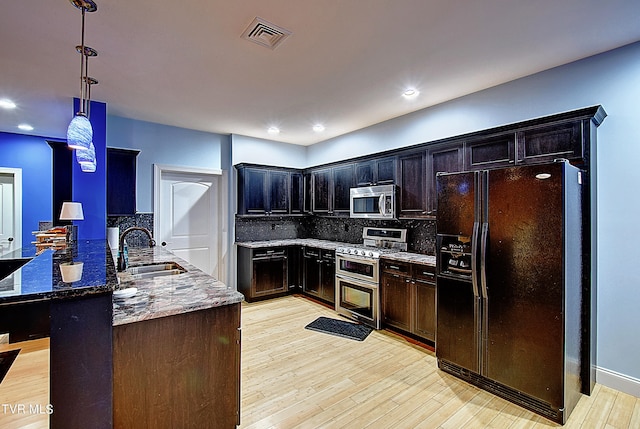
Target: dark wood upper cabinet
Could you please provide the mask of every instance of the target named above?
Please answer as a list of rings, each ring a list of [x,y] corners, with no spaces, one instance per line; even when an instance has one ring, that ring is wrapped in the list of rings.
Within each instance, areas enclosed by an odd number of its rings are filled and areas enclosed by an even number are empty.
[[[271,214],[288,214],[290,209],[289,199],[290,189],[289,183],[290,177],[290,173],[285,171],[270,171],[268,178],[268,191],[267,195],[268,211]]]
[[[575,121],[544,127],[537,127],[532,129],[521,131],[517,133],[517,162],[520,164],[528,164],[549,161],[559,158],[563,158],[571,160],[582,158],[583,154],[582,121]]]
[[[312,213],[330,213],[331,211],[330,201],[331,197],[330,193],[331,179],[331,169],[323,169],[311,173],[312,181]]]
[[[304,213],[312,213],[312,202],[313,190],[312,185],[313,187],[312,175],[309,173],[304,173],[303,176],[304,195],[303,198],[304,199],[303,206]]]
[[[302,214],[304,211],[304,181],[302,173],[298,172],[292,172],[290,175],[291,192],[290,203],[290,214]]]
[[[388,157],[386,158],[376,159],[355,163],[355,176],[356,186],[368,186],[390,184],[394,184],[396,180],[396,157]]]
[[[463,143],[456,143],[447,145],[443,147],[430,149],[427,153],[427,161],[429,174],[428,183],[428,209],[427,214],[435,216],[437,203],[436,184],[436,175],[439,173],[450,173],[463,171]]]
[[[474,170],[501,167],[510,166],[515,163],[515,133],[511,132],[503,135],[494,136],[467,141],[465,145],[465,170]]]
[[[238,198],[242,208],[240,211],[243,214],[265,214],[268,212],[267,205],[267,193],[266,189],[268,170],[262,169],[246,168],[239,171],[239,189],[242,189],[242,199]]]
[[[238,165],[237,167],[238,173],[238,214],[243,215],[288,215],[291,210],[291,173],[287,170],[257,166]],[[299,189],[297,198],[300,198]],[[300,205],[299,200],[296,204]]]
[[[354,185],[354,179],[353,164],[350,164],[332,168],[333,178],[333,213],[349,213],[350,209],[350,190]]]
[[[136,213],[136,159],[140,151],[114,148],[107,148],[107,179],[106,183],[107,203],[107,214],[113,216],[132,215]]]
[[[400,156],[398,161],[399,169],[399,190],[398,213],[398,217],[423,217],[427,215],[427,187],[426,180],[427,176],[426,171],[426,151],[422,151]]]
[[[312,212],[316,214],[340,214],[349,213],[350,207],[350,190],[354,185],[354,164],[347,164],[334,167],[317,170],[311,172],[312,182]]]

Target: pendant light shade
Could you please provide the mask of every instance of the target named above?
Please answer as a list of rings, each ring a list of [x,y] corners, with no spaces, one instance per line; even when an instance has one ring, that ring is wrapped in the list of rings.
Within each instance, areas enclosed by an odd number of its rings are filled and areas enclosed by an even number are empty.
[[[89,149],[76,149],[75,152],[76,156],[76,160],[80,165],[84,164],[88,164],[95,163],[96,159],[95,154],[95,147],[91,141]]]
[[[81,168],[81,171],[87,173],[92,173],[96,171],[96,163],[94,162],[92,163],[86,163],[80,164]]]
[[[99,83],[94,79],[88,77],[88,59],[93,56],[97,56],[97,51],[85,45],[85,16],[86,12],[96,12],[97,6],[93,0],[70,0],[71,4],[82,12],[82,20],[81,44],[76,46],[76,50],[80,55],[81,59],[80,88],[80,107],[78,112],[72,119],[67,130],[67,143],[68,147],[76,151],[76,159],[81,166],[83,171],[95,171],[96,158],[93,143],[93,131],[92,126],[88,118],[90,102],[90,85]]]
[[[74,149],[89,150],[91,144],[93,139],[93,130],[89,120],[84,114],[76,114],[71,121],[68,127],[67,134],[67,144],[70,148]]]

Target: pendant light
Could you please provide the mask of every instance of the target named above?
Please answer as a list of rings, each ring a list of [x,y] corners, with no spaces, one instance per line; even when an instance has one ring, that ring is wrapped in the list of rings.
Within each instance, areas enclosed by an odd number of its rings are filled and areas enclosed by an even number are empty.
[[[80,99],[80,106],[79,110],[71,121],[67,131],[67,143],[70,148],[74,149],[89,150],[93,137],[93,131],[86,109],[89,102],[88,95],[88,78],[87,74],[88,64],[88,57],[97,55],[96,51],[86,46],[84,41],[85,31],[85,16],[86,12],[94,12],[98,9],[96,3],[92,0],[70,0],[72,5],[81,10],[82,14],[82,22],[81,45],[75,48],[81,54]]]

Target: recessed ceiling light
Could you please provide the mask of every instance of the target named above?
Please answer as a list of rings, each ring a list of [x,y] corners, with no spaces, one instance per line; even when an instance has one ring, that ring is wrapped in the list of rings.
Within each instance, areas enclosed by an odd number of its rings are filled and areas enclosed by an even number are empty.
[[[0,107],[7,109],[12,109],[16,108],[16,104],[11,100],[7,99],[0,99]]]
[[[35,128],[34,127],[28,124],[20,124],[19,123],[18,128],[24,131],[31,131]]]
[[[280,133],[280,129],[279,128],[275,126],[272,126],[268,128],[267,132],[270,134],[275,135]]]
[[[418,96],[420,93],[417,89],[413,88],[408,88],[402,94],[404,98],[408,99],[412,99]]]
[[[313,131],[318,132],[323,132],[325,129],[324,125],[320,124],[315,124],[313,127]]]

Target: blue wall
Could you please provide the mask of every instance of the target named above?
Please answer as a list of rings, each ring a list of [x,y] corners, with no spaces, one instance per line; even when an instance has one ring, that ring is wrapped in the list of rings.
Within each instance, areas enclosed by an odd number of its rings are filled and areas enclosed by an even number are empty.
[[[226,135],[197,131],[165,125],[113,116],[109,116],[107,126],[107,147],[141,150],[137,158],[137,181],[136,196],[138,212],[153,212],[153,164],[161,164],[175,166],[184,166],[211,169],[222,169],[224,164],[221,158],[224,144],[228,146],[230,137]]]
[[[318,164],[355,156],[428,141],[542,116],[601,104],[609,115],[598,129],[598,148],[592,166],[597,174],[597,212],[593,220],[597,229],[598,337],[597,355],[598,381],[617,379],[631,384],[633,393],[640,397],[640,336],[636,332],[640,322],[640,271],[634,269],[640,259],[640,250],[637,244],[640,240],[640,199],[634,189],[640,182],[640,107],[640,42],[536,74],[423,110],[309,147],[307,154],[309,165]]]
[[[303,168],[307,167],[307,147],[268,140],[233,134],[232,137],[232,164],[245,163],[250,163],[289,167],[290,168]]]
[[[32,232],[38,230],[38,221],[52,221],[52,148],[46,143],[47,137],[32,136],[9,133],[0,133],[0,167],[22,168],[23,195],[22,222],[22,245],[24,246],[34,240]]]

